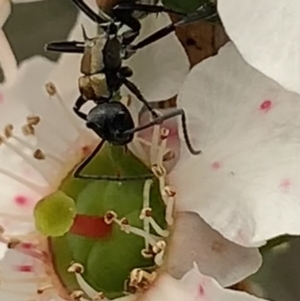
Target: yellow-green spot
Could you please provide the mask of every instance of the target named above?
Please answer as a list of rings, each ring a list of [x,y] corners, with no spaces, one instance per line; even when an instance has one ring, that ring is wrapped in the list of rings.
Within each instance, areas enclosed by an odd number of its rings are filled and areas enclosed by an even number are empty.
[[[34,210],[34,216],[36,229],[41,233],[46,236],[50,236],[55,237],[61,236],[68,232],[72,225],[76,214],[76,208],[74,200],[61,191],[57,191],[43,199],[37,204]]]

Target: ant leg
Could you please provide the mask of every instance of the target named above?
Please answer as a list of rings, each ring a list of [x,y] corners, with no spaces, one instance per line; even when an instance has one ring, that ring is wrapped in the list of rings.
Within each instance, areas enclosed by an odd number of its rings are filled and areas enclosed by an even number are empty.
[[[45,45],[45,50],[48,51],[58,52],[71,53],[83,53],[84,51],[84,43],[79,41],[66,41],[62,42],[56,42],[50,43]]]
[[[135,11],[143,12],[148,13],[155,13],[155,14],[164,12],[167,13],[177,14],[178,15],[185,16],[188,14],[177,11],[176,11],[172,9],[169,9],[163,6],[159,5],[149,5],[145,4],[129,3],[121,3],[117,5],[113,8],[114,13],[116,11],[126,11],[130,11],[131,14]]]
[[[99,175],[83,174],[81,173],[83,170],[92,160],[97,154],[100,150],[105,142],[105,140],[102,140],[96,147],[90,155],[78,166],[73,174],[74,178],[88,180],[94,180],[115,181],[132,181],[144,179],[149,179],[154,177],[154,174],[151,173],[147,174],[132,176],[123,176],[125,177],[119,176]]]
[[[128,88],[129,92],[130,91],[141,101],[151,114],[153,118],[158,118],[159,115],[158,115],[150,105],[149,103],[144,97],[140,91],[135,84],[128,80],[129,79],[123,78],[122,79],[123,84]]]
[[[131,15],[136,11],[142,12],[149,13],[160,13],[164,12],[169,13],[173,13],[179,15],[185,16],[186,14],[172,10],[173,9],[168,9],[163,6],[153,5],[149,5],[130,3],[121,3],[113,7],[113,12],[117,19],[131,28],[132,32],[125,32],[123,35],[123,44],[128,45],[132,43],[136,39],[139,34],[141,27],[140,21]]]
[[[95,12],[82,0],[71,0],[79,9],[87,15],[90,19],[98,24],[102,24],[112,20],[103,12],[101,12],[101,16],[99,15]]]
[[[85,120],[87,119],[87,115],[84,113],[80,111],[81,107],[88,101],[86,100],[80,95],[76,101],[74,106],[73,109],[73,110],[76,114],[78,116],[82,119]]]
[[[166,26],[155,32],[141,41],[137,44],[135,45],[131,45],[130,48],[131,51],[135,51],[151,44],[163,38],[169,34],[173,32],[174,32],[177,27],[187,25],[194,22],[201,20],[208,20],[208,21],[213,19],[217,16],[217,12],[215,4],[209,3],[203,5],[195,12],[188,14],[176,23],[172,23]]]
[[[186,122],[186,118],[185,113],[183,109],[177,109],[167,114],[159,116],[152,121],[144,125],[123,132],[123,134],[127,135],[129,134],[133,134],[140,131],[144,130],[155,125],[162,124],[163,122],[164,121],[177,116],[181,116],[181,120],[182,124],[184,138],[188,149],[193,155],[199,155],[203,151],[194,149],[191,143],[188,133]]]

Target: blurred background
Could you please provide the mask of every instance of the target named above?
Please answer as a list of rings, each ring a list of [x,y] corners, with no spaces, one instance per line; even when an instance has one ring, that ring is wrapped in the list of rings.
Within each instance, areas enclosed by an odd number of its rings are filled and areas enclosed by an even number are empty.
[[[68,34],[75,22],[77,14],[77,9],[72,5],[71,1],[65,0],[47,0],[26,4],[15,4],[13,8],[13,13],[4,27],[8,37],[19,63],[26,59],[36,55],[45,56],[52,60],[57,60],[58,55],[45,53],[44,48],[45,43],[56,40],[64,40]],[[264,297],[276,301],[296,301],[300,300],[300,284],[298,280],[300,277],[300,239],[293,239],[290,243],[286,244],[264,254],[264,267],[245,284],[250,283],[258,284],[257,292],[262,291]],[[189,56],[192,65],[197,63],[207,57],[216,53],[218,48],[225,43],[227,38],[221,27],[212,25],[205,24],[201,23],[181,29],[178,34]]]

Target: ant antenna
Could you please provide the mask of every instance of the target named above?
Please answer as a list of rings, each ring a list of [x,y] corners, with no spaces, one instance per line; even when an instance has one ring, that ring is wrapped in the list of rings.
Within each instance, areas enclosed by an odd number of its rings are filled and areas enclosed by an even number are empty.
[[[186,117],[185,113],[183,109],[177,109],[167,114],[156,117],[153,120],[146,124],[123,132],[123,134],[127,135],[129,134],[133,134],[140,131],[144,130],[155,125],[158,125],[163,123],[164,121],[174,117],[179,116],[181,117],[181,120],[183,132],[183,136],[186,143],[186,145],[191,154],[196,155],[202,154],[202,150],[198,150],[193,147],[190,139],[188,133],[186,121]]]

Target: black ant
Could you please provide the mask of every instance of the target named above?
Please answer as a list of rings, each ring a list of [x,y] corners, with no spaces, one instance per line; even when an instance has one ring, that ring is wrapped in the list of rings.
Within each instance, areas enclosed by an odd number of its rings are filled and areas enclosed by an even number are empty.
[[[122,62],[132,56],[136,51],[149,45],[175,31],[176,27],[184,25],[200,20],[212,20],[217,16],[215,4],[207,3],[200,7],[195,13],[185,14],[157,5],[142,4],[129,1],[123,1],[112,8],[112,16],[108,15],[101,10],[98,15],[82,0],[71,0],[74,4],[86,14],[90,19],[98,24],[102,32],[95,37],[88,38],[83,27],[84,41],[68,41],[51,43],[46,46],[46,50],[50,51],[74,53],[83,53],[81,64],[81,71],[83,75],[79,79],[79,89],[81,93],[74,106],[74,111],[78,116],[86,121],[86,126],[94,131],[102,140],[92,153],[78,168],[73,175],[77,178],[111,180],[121,180],[140,179],[141,176],[133,176],[124,178],[109,176],[84,175],[79,174],[98,152],[105,141],[115,145],[126,145],[132,141],[135,133],[156,125],[176,116],[181,116],[184,137],[188,148],[192,154],[197,155],[202,152],[193,148],[189,139],[187,131],[185,112],[181,109],[177,109],[165,115],[158,115],[153,109],[136,86],[128,78],[132,76],[133,72],[129,67],[122,66]],[[141,27],[140,20],[135,16],[137,12],[149,14],[162,12],[178,14],[182,17],[178,22],[169,24],[136,44],[131,44],[139,35]],[[132,117],[127,107],[120,102],[115,100],[118,95],[122,85],[126,86],[129,91],[135,95],[138,100],[142,102],[152,115],[152,121],[144,125],[135,127]],[[87,114],[81,111],[82,106],[88,101],[92,101],[97,105]],[[130,29],[119,35],[119,31],[125,25]],[[147,174],[146,178],[154,176]]]

